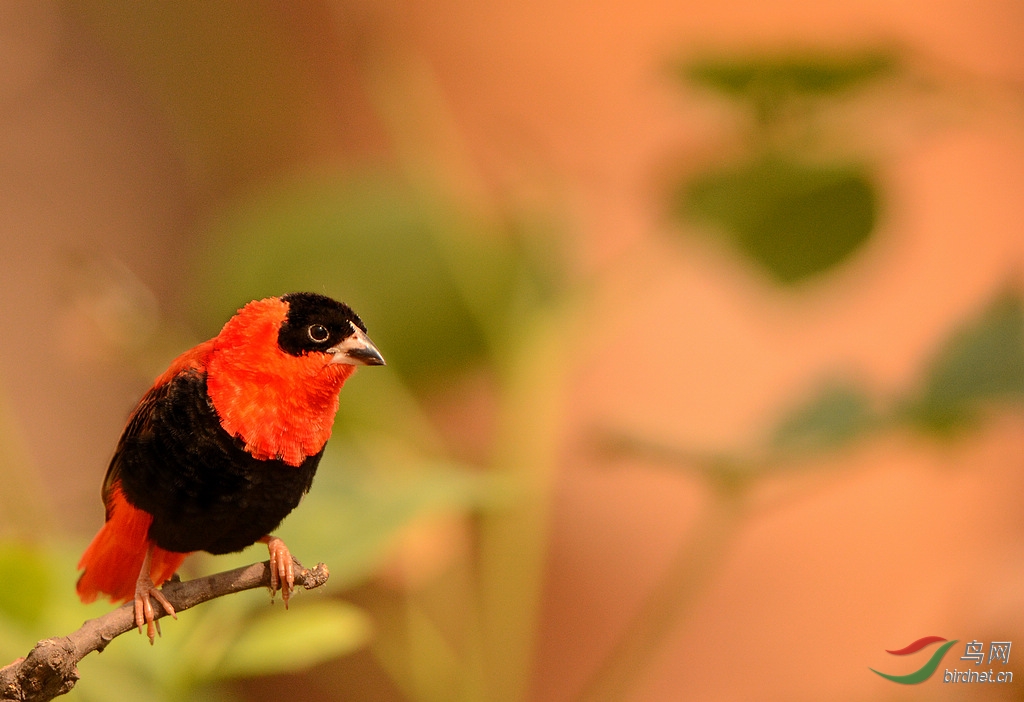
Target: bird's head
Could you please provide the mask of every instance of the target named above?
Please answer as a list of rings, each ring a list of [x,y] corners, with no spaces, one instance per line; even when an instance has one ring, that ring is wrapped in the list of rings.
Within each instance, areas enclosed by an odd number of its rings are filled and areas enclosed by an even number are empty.
[[[329,364],[362,365],[386,365],[383,357],[367,335],[365,326],[357,314],[348,306],[325,296],[312,293],[292,293],[282,297],[281,301],[287,304],[287,314],[278,331],[277,344],[288,355],[325,354],[330,356]]]

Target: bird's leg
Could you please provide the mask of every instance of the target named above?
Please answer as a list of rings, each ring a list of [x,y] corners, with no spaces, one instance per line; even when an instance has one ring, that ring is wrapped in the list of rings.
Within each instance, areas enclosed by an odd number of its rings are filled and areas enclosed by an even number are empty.
[[[134,599],[134,607],[135,621],[141,635],[143,623],[146,623],[148,636],[151,646],[154,642],[155,636],[160,633],[160,626],[157,620],[151,598],[156,599],[164,609],[166,613],[176,619],[176,614],[174,608],[159,589],[155,585],[151,577],[151,561],[153,545],[149,544],[136,585]]]
[[[289,550],[283,541],[279,538],[269,534],[258,540],[268,546],[270,571],[270,585],[272,602],[275,592],[280,588],[285,607],[287,610],[289,600],[294,588],[295,575],[294,562]]]

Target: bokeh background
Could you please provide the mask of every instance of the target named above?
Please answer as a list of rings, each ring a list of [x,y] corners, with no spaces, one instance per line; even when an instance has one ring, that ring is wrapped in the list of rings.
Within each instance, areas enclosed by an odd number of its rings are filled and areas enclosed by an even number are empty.
[[[0,596],[0,652],[6,662],[110,607],[79,604],[73,592],[76,559],[103,519],[98,486],[128,410],[175,354],[212,334],[246,300],[305,288],[343,298],[360,312],[390,365],[362,371],[346,386],[335,432],[312,493],[279,531],[301,560],[328,562],[333,576],[325,591],[299,594],[288,613],[257,591],[220,599],[167,624],[155,648],[129,635],[80,664],[79,700],[278,699],[454,701],[1024,699],[1024,292],[1024,6],[1015,0],[820,3],[809,0],[472,2],[445,0],[149,3],[23,0],[0,4]],[[960,657],[968,640],[1018,642],[1007,663],[981,667],[1020,673],[1010,685],[944,685],[943,668],[974,668]],[[899,686],[869,672],[911,673],[928,657],[886,654],[928,634],[959,640],[931,681]],[[189,559],[186,578],[266,557],[258,548],[236,556]]]

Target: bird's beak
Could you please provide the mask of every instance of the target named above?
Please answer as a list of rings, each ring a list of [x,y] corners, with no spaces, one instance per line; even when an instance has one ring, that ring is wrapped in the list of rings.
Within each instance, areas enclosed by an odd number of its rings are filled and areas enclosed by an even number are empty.
[[[354,333],[345,339],[339,344],[327,350],[327,353],[333,354],[330,364],[364,365],[371,366],[381,366],[386,365],[384,360],[379,351],[362,330],[355,328]]]

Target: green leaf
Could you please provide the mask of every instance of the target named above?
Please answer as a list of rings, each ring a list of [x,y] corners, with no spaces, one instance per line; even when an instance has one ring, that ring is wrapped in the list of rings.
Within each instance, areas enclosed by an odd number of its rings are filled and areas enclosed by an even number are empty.
[[[298,603],[288,612],[281,610],[255,619],[249,623],[228,649],[217,671],[223,677],[252,676],[299,671],[320,663],[352,652],[368,643],[372,629],[369,617],[360,609],[350,604],[332,600]]]
[[[711,222],[749,259],[763,268],[780,283],[792,284],[837,266],[866,243],[876,223],[878,206],[875,189],[867,173],[855,165],[833,166],[805,165],[779,157],[766,157],[726,170],[708,172],[681,186],[676,211],[681,216]]]
[[[836,447],[861,436],[872,427],[876,419],[871,409],[869,400],[862,390],[847,383],[829,383],[822,388],[807,402],[799,406],[783,419],[773,433],[772,444],[774,448],[782,450],[821,450]]]
[[[892,72],[896,64],[895,58],[887,52],[871,52],[850,56],[808,52],[776,56],[758,56],[747,58],[703,58],[679,66],[676,73],[684,79],[700,84],[730,96],[743,99],[758,99],[767,94],[781,97],[790,94],[821,96],[839,93]]]
[[[960,425],[972,422],[983,405],[994,402],[1020,403],[1024,398],[1024,305],[1017,293],[1004,293],[999,296],[977,317],[956,330],[933,358],[924,374],[923,388],[918,395],[904,403],[905,411],[913,421],[922,426],[942,432],[948,432]]]

